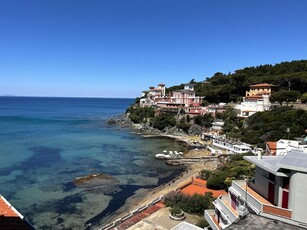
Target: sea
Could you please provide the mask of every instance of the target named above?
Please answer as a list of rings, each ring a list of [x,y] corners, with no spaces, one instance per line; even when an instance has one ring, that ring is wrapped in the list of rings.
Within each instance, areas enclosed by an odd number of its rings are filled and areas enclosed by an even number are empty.
[[[152,189],[178,176],[184,169],[167,165],[163,162],[155,159],[155,154],[168,150],[184,151],[182,143],[170,139],[160,138],[147,138],[134,133],[128,128],[108,124],[107,122],[110,118],[123,114],[135,99],[85,98],[10,97],[0,97],[0,193],[37,229],[94,229],[105,224],[107,219],[120,208],[125,205],[126,200],[141,189]],[[91,187],[77,187],[74,182],[78,178],[88,175],[100,173],[109,175],[114,178],[114,183],[105,186]]]

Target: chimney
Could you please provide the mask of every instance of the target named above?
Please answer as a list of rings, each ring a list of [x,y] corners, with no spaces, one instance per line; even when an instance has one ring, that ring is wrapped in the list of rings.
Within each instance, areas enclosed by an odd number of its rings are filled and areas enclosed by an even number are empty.
[[[262,159],[261,151],[258,151],[258,159]]]

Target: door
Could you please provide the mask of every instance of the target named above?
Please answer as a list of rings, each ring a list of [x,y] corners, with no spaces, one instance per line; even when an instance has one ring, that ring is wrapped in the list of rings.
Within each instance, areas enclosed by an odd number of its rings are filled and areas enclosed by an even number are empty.
[[[236,196],[231,193],[230,192],[231,200],[231,206],[235,211],[236,209]]]
[[[282,208],[288,209],[288,203],[289,195],[289,191],[287,190],[283,190],[282,197]]]
[[[274,175],[270,173],[269,174],[269,178],[268,193],[268,201],[273,204],[274,204],[275,186],[275,175]]]
[[[282,200],[282,208],[288,209],[289,192],[289,179],[290,178],[286,177],[284,178],[283,179],[283,185]]]

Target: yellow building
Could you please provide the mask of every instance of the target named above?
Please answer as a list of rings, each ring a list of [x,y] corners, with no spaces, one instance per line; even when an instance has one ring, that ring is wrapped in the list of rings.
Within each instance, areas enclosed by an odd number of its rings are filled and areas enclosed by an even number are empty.
[[[272,91],[272,88],[274,85],[266,83],[260,83],[262,84],[251,85],[249,91],[246,91],[246,97],[262,97],[262,95],[271,95]]]

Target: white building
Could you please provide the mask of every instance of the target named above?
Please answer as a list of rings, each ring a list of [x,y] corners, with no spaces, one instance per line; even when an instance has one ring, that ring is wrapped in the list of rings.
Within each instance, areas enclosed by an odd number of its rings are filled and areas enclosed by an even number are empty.
[[[239,115],[237,116],[241,117],[245,118],[254,114],[254,113],[269,110],[271,105],[269,98],[272,92],[273,85],[265,83],[261,83],[261,84],[252,85],[250,86],[248,92],[247,90],[244,99],[243,97],[243,102],[236,106],[236,109],[240,111]]]
[[[244,159],[256,165],[256,171],[255,178],[249,182],[243,181],[233,181],[231,186],[228,190],[228,195],[218,197],[214,202],[215,210],[205,210],[205,218],[208,222],[213,230],[224,229],[247,214],[247,210],[256,214],[267,218],[274,219],[307,228],[307,216],[306,214],[307,200],[306,194],[307,188],[307,154],[296,150],[290,152],[284,156],[245,156]]]
[[[245,118],[250,116],[257,112],[262,112],[270,109],[271,104],[269,99],[269,95],[262,95],[260,98],[251,96],[252,97],[247,97],[243,98],[243,102],[242,102],[234,108],[240,111],[238,115],[240,117],[241,117]]]
[[[280,140],[276,142],[276,156],[282,156],[293,150],[300,150],[305,153],[307,153],[307,145],[302,145],[300,141],[291,140],[281,139]]]
[[[232,142],[226,139],[218,137],[219,136],[214,136],[212,143],[213,146],[219,148],[226,150],[228,154],[238,154],[247,153],[252,151],[251,145],[241,142]]]

